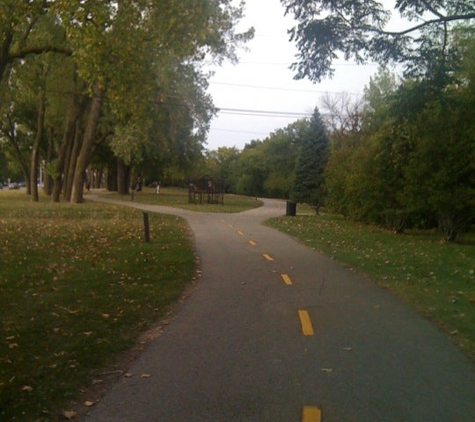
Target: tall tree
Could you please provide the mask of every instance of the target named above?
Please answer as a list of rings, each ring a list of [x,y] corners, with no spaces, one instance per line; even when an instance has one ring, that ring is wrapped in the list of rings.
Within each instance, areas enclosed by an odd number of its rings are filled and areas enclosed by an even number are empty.
[[[240,155],[237,167],[239,174],[236,188],[238,193],[250,196],[262,196],[264,193],[264,183],[268,175],[268,169],[265,163],[265,158],[264,153],[261,147],[263,143],[260,141],[253,141],[246,146]]]
[[[297,78],[307,78],[319,82],[323,77],[333,75],[332,63],[341,53],[345,59],[353,59],[358,63],[364,63],[370,59],[384,66],[391,62],[404,64],[406,76],[426,76],[439,82],[446,77],[452,66],[456,52],[453,46],[452,31],[455,25],[472,20],[475,16],[475,5],[473,1],[461,0],[395,0],[393,12],[400,16],[405,23],[401,29],[391,29],[390,22],[392,14],[390,9],[386,9],[383,4],[375,0],[280,0],[286,8],[286,13],[293,13],[298,23],[290,32],[291,40],[296,42],[299,51],[298,62],[293,65]]]
[[[294,183],[295,169],[296,164],[301,148],[302,139],[309,125],[308,119],[300,119],[290,124],[284,128],[272,132],[269,136],[263,143],[262,148],[264,153],[266,165],[268,169],[268,174],[264,184],[265,192],[268,197],[283,198],[289,198]]]
[[[64,41],[47,37],[43,36],[38,37],[38,28],[42,23],[45,17],[47,18],[50,13],[50,6],[52,2],[41,0],[20,1],[14,0],[3,0],[0,3],[0,80],[1,82],[9,66],[18,61],[24,59],[30,55],[37,55],[52,51],[67,55],[71,55],[72,51]]]
[[[122,0],[118,2],[86,2],[79,6],[63,0],[64,9],[61,15],[70,27],[69,38],[75,50],[79,74],[90,84],[89,91],[94,92],[93,105],[102,105],[104,101],[97,101],[98,93],[107,100],[110,113],[115,118],[114,131],[116,135],[111,139],[111,144],[120,159],[128,166],[132,157],[139,157],[144,144],[149,142],[149,133],[153,126],[150,117],[159,97],[160,82],[157,69],[166,68],[177,70],[185,62],[192,64],[201,61],[207,55],[219,58],[226,56],[233,57],[236,44],[249,38],[253,33],[236,34],[234,28],[242,13],[242,5],[234,7],[227,1],[198,0],[137,2],[133,0]],[[191,140],[196,120],[189,113],[177,128],[179,133],[176,142],[183,146]],[[90,161],[91,139],[84,137],[78,162],[81,168],[75,170],[75,177],[84,177],[85,168]],[[71,202],[81,202],[81,190],[75,189]],[[103,111],[102,106],[90,108],[100,115]],[[74,185],[80,187],[81,181],[75,180]],[[94,128],[98,125],[89,123],[89,128]]]
[[[329,141],[324,123],[317,107],[315,108],[308,127],[306,131],[302,134],[301,147],[301,151],[296,165],[294,186],[292,192],[292,199],[297,202],[310,204],[314,207],[317,213],[319,209],[323,204],[325,195],[324,176],[324,172],[328,161],[329,147]]]
[[[414,140],[405,173],[407,183],[404,191],[407,204],[418,213],[436,219],[438,227],[446,241],[455,241],[458,234],[466,230],[472,221],[475,214],[475,143],[473,114],[466,96],[456,88],[445,92],[443,97],[428,98],[421,113],[411,116],[407,126],[408,132]]]
[[[241,33],[236,32],[236,25],[243,13],[243,3],[233,4],[227,0],[141,0],[104,1],[36,0],[25,2],[6,0],[0,3],[0,82],[3,86],[0,94],[1,130],[12,145],[11,151],[27,153],[21,163],[29,161],[29,148],[19,148],[18,141],[26,139],[32,145],[38,119],[18,120],[20,108],[32,112],[37,105],[28,100],[28,107],[18,107],[18,95],[4,95],[3,85],[10,92],[11,78],[17,80],[19,89],[29,84],[27,73],[19,71],[28,63],[53,52],[70,56],[63,76],[53,65],[53,75],[57,77],[56,85],[48,83],[45,94],[45,121],[49,143],[49,157],[53,162],[47,168],[55,179],[54,199],[59,200],[58,189],[63,185],[66,197],[73,202],[82,202],[82,184],[86,169],[99,142],[106,143],[116,160],[128,166],[137,166],[152,150],[163,161],[173,161],[173,165],[188,166],[201,152],[210,118],[214,111],[211,100],[206,94],[206,78],[199,65],[205,58],[219,61],[226,57],[234,61],[236,48],[252,36],[252,30]],[[68,106],[60,107],[59,92],[70,99]],[[40,149],[34,158],[43,160],[47,155]],[[31,98],[41,98],[38,92],[31,92]],[[30,166],[23,165],[25,174],[30,172]]]

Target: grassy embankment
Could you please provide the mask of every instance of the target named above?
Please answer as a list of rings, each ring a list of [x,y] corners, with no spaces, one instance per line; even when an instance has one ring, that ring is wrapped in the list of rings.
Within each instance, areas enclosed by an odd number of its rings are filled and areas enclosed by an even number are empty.
[[[79,205],[53,204],[44,196],[39,203],[31,203],[23,191],[10,192],[2,191],[0,195],[0,309],[1,332],[0,351],[0,420],[51,421],[74,415],[72,409],[81,410],[86,402],[94,403],[95,396],[86,388],[92,384],[104,384],[123,369],[119,357],[135,345],[140,335],[155,325],[179,299],[196,274],[194,254],[188,227],[181,218],[149,213],[151,242],[144,243],[142,212],[134,209],[91,202]],[[133,200],[187,207],[187,194],[183,191],[163,191],[159,198],[151,189],[137,194]],[[198,210],[235,212],[258,205],[255,199],[228,196],[225,206],[193,206]]]
[[[463,234],[457,244],[443,243],[438,232],[409,231],[402,235],[397,235],[376,227],[355,223],[333,215],[316,215],[310,213],[290,218],[282,217],[267,222],[268,225],[297,238],[306,245],[324,253],[367,276],[382,286],[392,291],[422,314],[431,320],[475,362],[475,232]]]

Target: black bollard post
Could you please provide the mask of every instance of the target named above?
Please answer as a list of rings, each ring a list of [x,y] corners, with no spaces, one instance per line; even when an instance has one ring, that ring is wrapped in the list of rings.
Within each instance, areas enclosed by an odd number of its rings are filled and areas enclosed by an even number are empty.
[[[146,243],[150,242],[150,230],[149,221],[149,217],[148,213],[144,212],[143,212],[144,230],[145,237],[145,241]]]

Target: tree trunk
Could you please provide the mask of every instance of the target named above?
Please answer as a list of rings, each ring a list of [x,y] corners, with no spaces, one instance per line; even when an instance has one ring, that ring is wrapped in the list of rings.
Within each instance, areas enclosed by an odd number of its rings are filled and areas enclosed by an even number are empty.
[[[67,158],[68,152],[71,153],[75,137],[76,120],[76,116],[70,116],[67,124],[58,156],[58,160],[55,171],[54,178],[53,183],[54,181],[52,196],[52,201],[58,203],[60,200],[61,191],[63,186],[63,178],[65,171],[65,166]]]
[[[125,165],[122,159],[117,158],[117,190],[120,195],[129,195],[130,177],[130,167]]]
[[[79,119],[75,121],[75,126],[74,137],[72,143],[68,145],[66,157],[65,168],[64,181],[63,192],[63,196],[68,203],[71,198],[73,180],[76,166],[76,162],[81,146],[81,127]]]
[[[45,92],[42,88],[39,95],[39,107],[37,121],[37,130],[32,150],[30,172],[31,201],[38,202],[39,200],[37,180],[37,174],[39,159],[39,150],[41,142],[43,137],[44,131],[44,125],[46,104],[45,99]]]
[[[68,120],[63,137],[59,153],[57,165],[55,170],[52,202],[59,202],[61,193],[63,190],[63,197],[69,202],[71,195],[71,189],[75,166],[76,158],[78,154],[80,143],[79,135],[80,133],[80,122],[86,108],[88,102],[84,100],[80,102],[76,100],[74,106],[68,114]]]
[[[107,190],[111,192],[115,192],[118,191],[118,187],[117,180],[118,182],[117,171],[117,166],[118,168],[117,160],[112,161],[114,162],[110,162],[108,163],[107,174],[107,187],[106,185]]]
[[[53,128],[51,129],[49,134],[49,138],[47,154],[46,159],[46,167],[48,167],[52,160],[55,155],[55,144],[54,140],[55,136]],[[46,168],[44,168],[43,176],[44,188],[44,192],[49,196],[51,196],[53,189],[53,179],[49,171],[46,171]]]
[[[71,116],[71,129],[72,131],[71,136],[68,140],[64,166],[63,187],[62,185],[63,192],[63,196],[68,203],[70,201],[72,192],[72,187],[76,164],[77,156],[78,156],[81,144],[82,124],[83,118],[91,101],[87,98],[83,98],[83,100],[75,103],[74,116]]]
[[[13,33],[11,30],[6,33],[6,35],[4,31],[5,36],[0,46],[0,82],[2,81],[6,71],[10,59],[9,55],[11,46],[13,41]]]
[[[10,116],[8,116],[9,127],[4,132],[6,136],[8,141],[12,146],[15,158],[21,169],[23,174],[24,179],[26,183],[27,191],[27,195],[30,195],[31,191],[30,177],[28,160],[24,155],[21,150],[18,142],[17,142],[15,125]]]
[[[85,178],[85,174],[90,158],[93,143],[95,136],[97,126],[101,112],[102,106],[102,98],[103,92],[98,88],[96,88],[87,120],[81,149],[77,159],[75,169],[70,202],[73,203],[78,204],[83,202],[83,190]]]

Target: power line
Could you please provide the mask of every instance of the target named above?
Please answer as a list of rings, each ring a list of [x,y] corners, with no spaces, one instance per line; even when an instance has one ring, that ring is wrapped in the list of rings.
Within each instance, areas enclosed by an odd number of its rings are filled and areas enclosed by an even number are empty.
[[[239,84],[231,83],[216,81],[210,81],[210,84],[230,86],[250,88],[254,89],[275,90],[285,91],[302,92],[308,93],[325,94],[340,94],[343,92],[336,92],[312,90],[297,89],[291,88],[274,87],[268,86],[249,85],[243,84]],[[361,95],[356,93],[346,93],[344,94],[353,95]]]
[[[250,116],[263,117],[272,117],[295,118],[299,118],[308,117],[312,115],[312,113],[300,112],[281,111],[259,110],[246,109],[224,108],[218,108],[218,113],[227,114],[246,115]]]
[[[242,84],[230,83],[215,81],[210,81],[210,84],[221,85],[229,86],[242,87],[257,89],[275,90],[288,91],[306,92],[309,93],[324,93],[321,91],[308,90],[296,89],[286,88],[276,87],[266,86],[250,85]]]
[[[257,65],[262,66],[260,65],[268,66],[266,65],[273,66],[290,66],[294,63],[290,62],[258,62],[244,61],[240,61],[239,60],[238,65],[242,64],[249,65]],[[367,66],[376,67],[380,65],[377,63],[367,63],[363,64],[353,63],[333,63],[332,66],[339,67],[358,67]]]
[[[211,131],[213,131],[227,132],[238,133],[250,134],[259,135],[269,135],[269,132],[260,132],[246,131],[227,129],[215,128],[211,128]]]

